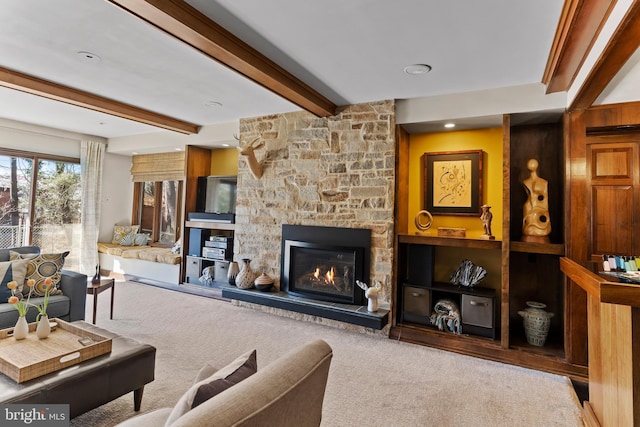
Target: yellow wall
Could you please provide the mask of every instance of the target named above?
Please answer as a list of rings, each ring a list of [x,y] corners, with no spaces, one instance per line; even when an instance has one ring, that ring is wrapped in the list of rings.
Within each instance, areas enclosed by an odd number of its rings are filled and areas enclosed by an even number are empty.
[[[502,128],[471,130],[410,135],[409,151],[410,155],[409,176],[409,233],[414,234],[417,230],[414,224],[414,219],[417,213],[424,208],[424,185],[421,181],[422,173],[422,155],[426,152],[440,152],[482,149],[484,151],[483,166],[482,203],[490,205],[493,214],[492,233],[499,241],[502,237],[502,182],[503,178],[502,167]],[[477,216],[434,215],[430,233],[436,235],[438,227],[457,227],[466,228],[466,237],[478,237],[484,233],[479,213]]]
[[[212,150],[210,175],[238,175],[238,164],[239,154],[237,148],[227,148],[225,149],[216,149]]]

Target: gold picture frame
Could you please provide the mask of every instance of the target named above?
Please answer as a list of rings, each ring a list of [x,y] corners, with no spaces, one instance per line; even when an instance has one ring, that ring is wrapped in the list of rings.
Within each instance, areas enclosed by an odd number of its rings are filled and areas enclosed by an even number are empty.
[[[481,214],[482,198],[482,172],[483,150],[468,150],[466,151],[444,152],[428,152],[423,154],[423,166],[425,190],[424,197],[424,209],[435,215],[477,215]]]

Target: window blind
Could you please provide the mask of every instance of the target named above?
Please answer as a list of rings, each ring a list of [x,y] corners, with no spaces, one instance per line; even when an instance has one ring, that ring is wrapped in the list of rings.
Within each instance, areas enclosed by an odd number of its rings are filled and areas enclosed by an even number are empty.
[[[185,154],[182,150],[181,152],[161,153],[154,154],[136,155],[132,157],[131,175],[133,182],[158,181],[169,181],[184,180],[185,174]]]

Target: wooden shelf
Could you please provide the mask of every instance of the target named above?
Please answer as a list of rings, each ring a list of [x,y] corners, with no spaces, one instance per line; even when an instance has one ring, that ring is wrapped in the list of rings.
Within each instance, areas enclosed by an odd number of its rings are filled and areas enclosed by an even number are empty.
[[[565,248],[564,244],[540,243],[524,242],[514,241],[509,242],[511,252],[534,253],[554,255],[564,256],[565,252]]]
[[[428,245],[438,246],[461,247],[485,249],[493,249],[500,250],[502,246],[502,242],[499,240],[488,240],[476,238],[463,238],[445,237],[422,234],[418,235],[404,234],[399,234],[398,239],[399,243],[404,243]]]
[[[205,221],[186,221],[185,226],[189,228],[197,228],[217,230],[221,230],[234,231],[235,229],[235,223],[224,223]]]

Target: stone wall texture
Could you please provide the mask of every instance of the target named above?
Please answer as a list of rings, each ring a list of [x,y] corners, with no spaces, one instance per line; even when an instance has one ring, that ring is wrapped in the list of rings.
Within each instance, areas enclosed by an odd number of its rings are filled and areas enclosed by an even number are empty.
[[[240,140],[242,146],[258,138],[266,144],[254,153],[263,166],[263,176],[259,179],[254,178],[249,169],[246,157],[240,156],[239,163],[235,242],[235,261],[245,258],[251,259],[251,267],[258,272],[265,272],[275,279],[279,288],[281,229],[282,224],[313,225],[337,227],[364,228],[372,230],[371,278],[380,281],[383,286],[379,301],[384,306],[390,305],[394,235],[395,122],[395,101],[381,101],[343,107],[334,117],[320,118],[304,111],[240,120]]]

